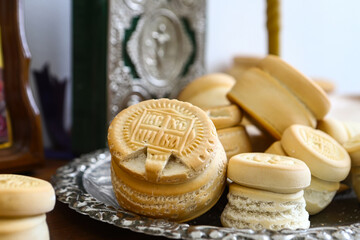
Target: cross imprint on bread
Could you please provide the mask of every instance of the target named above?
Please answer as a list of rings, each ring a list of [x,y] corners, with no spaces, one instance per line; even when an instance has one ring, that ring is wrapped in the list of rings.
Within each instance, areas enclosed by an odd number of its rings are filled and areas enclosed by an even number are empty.
[[[170,112],[160,110],[150,109],[146,109],[142,114],[139,120],[134,129],[130,142],[141,146],[145,145],[149,148],[163,152],[173,152],[180,153],[184,148],[190,134],[193,129],[194,119],[178,114]]]
[[[310,148],[311,148],[330,159],[334,159],[334,157],[338,156],[339,152],[335,145],[327,139],[318,134],[314,131],[308,131],[304,129],[301,129],[300,132],[304,140]]]

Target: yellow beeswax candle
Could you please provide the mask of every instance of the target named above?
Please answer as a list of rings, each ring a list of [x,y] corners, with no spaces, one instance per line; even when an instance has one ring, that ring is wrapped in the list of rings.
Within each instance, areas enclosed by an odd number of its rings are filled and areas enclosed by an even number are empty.
[[[268,42],[268,53],[271,54],[276,55],[280,55],[280,41],[279,37],[280,33],[280,0],[267,0],[267,20]]]

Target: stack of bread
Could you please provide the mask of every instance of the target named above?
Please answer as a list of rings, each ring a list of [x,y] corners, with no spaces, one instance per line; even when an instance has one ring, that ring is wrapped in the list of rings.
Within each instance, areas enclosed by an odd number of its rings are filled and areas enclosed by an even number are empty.
[[[115,194],[120,205],[124,208],[139,214],[156,218],[165,218],[179,222],[191,220],[209,210],[219,199],[225,187],[227,160],[224,149],[217,136],[215,126],[203,110],[189,103],[181,102],[177,100],[162,99],[158,100],[148,100],[132,106],[119,113],[111,123],[108,133],[108,142],[111,155],[111,175]]]
[[[0,174],[0,240],[23,240],[27,239],[42,240],[50,240],[48,228],[46,221],[46,213],[52,210],[55,204],[55,194],[51,184],[45,181],[35,178],[20,175],[6,174]]]
[[[233,87],[236,82],[234,78],[229,75],[220,73],[209,74],[196,79],[184,88],[181,92],[178,97],[179,100],[187,102],[199,107],[205,111],[215,125],[219,139],[225,150],[228,159],[237,154],[252,151],[250,140],[244,125],[240,124],[243,114],[239,107],[230,103],[226,96],[227,92]]]
[[[311,177],[309,169],[304,162],[293,158],[271,154],[261,153],[244,153],[234,156],[229,160],[228,171],[228,178],[234,182],[230,184],[228,199],[229,201],[224,210],[221,216],[221,221],[223,225],[227,227],[246,228],[257,230],[267,229],[274,230],[288,229],[309,228],[310,224],[308,219],[309,215],[305,209],[305,201],[303,197],[303,189],[309,186]]]

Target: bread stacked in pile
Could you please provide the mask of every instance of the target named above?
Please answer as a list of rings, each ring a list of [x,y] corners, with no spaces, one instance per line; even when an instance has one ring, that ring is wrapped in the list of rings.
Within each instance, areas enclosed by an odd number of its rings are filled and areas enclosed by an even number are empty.
[[[123,208],[144,215],[157,218],[165,218],[180,222],[192,219],[202,214],[211,208],[220,197],[225,187],[227,160],[224,150],[217,136],[215,127],[205,112],[189,103],[166,99],[145,101],[124,110],[115,117],[109,128],[108,138],[109,148],[112,156],[111,165],[112,182],[117,200]]]
[[[353,180],[356,192],[360,195],[360,137],[355,132],[360,128],[344,124],[328,124],[333,121],[325,118],[330,108],[330,102],[325,92],[311,80],[276,56],[268,56],[263,59],[252,59],[250,65],[240,71],[232,70],[234,77],[226,74],[209,74],[196,79],[182,90],[178,98],[182,101],[163,99],[146,101],[130,107],[118,114],[110,125],[108,139],[112,160],[112,180],[116,196],[121,206],[129,210],[146,216],[171,219],[177,221],[185,221],[195,218],[210,209],[219,198],[224,188],[226,175],[231,183],[228,198],[229,202],[221,216],[223,226],[243,228],[279,230],[285,228],[293,229],[309,227],[308,213],[315,214],[321,211],[330,203],[339,187],[339,182],[347,177],[352,166]],[[273,144],[263,153],[250,153],[254,147],[246,130],[249,125],[249,121],[263,132],[271,135]]]
[[[3,240],[27,239],[46,240],[50,239],[48,228],[46,221],[46,213],[52,210],[55,204],[55,193],[50,183],[36,178],[19,175],[7,174],[0,174],[0,239]]]

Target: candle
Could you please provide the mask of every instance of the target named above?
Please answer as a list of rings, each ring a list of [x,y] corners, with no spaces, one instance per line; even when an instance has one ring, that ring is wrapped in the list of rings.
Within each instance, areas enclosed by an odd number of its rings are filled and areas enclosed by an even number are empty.
[[[280,48],[279,44],[280,40],[279,38],[280,32],[280,9],[279,11],[280,4],[280,0],[267,0],[267,21],[268,41],[268,53],[271,54],[276,55],[280,55]]]

